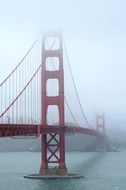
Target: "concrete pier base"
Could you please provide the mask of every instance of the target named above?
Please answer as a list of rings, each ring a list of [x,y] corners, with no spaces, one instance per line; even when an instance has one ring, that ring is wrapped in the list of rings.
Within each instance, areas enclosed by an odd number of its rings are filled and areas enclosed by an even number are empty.
[[[84,176],[78,174],[74,174],[60,175],[48,175],[42,176],[38,174],[30,174],[25,176],[24,177],[24,178],[33,179],[77,179],[84,178]]]
[[[47,168],[41,167],[39,173],[40,176],[53,176],[51,175],[60,176],[64,176],[68,175],[68,172],[66,166],[65,165],[62,167],[55,167]]]

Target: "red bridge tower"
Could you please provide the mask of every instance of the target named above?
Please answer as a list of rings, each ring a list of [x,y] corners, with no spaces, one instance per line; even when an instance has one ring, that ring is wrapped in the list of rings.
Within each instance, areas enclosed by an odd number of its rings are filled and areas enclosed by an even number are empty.
[[[42,128],[46,128],[49,127],[47,121],[48,107],[51,106],[57,106],[58,108],[59,120],[59,127],[64,127],[64,77],[63,60],[63,56],[62,39],[60,34],[58,33],[48,33],[50,34],[46,34],[43,38],[42,49],[42,102]],[[43,134],[41,135],[42,143],[42,158],[41,162],[40,175],[44,176],[45,175],[67,175],[67,170],[65,162],[65,134],[63,133],[58,134],[56,133],[51,133],[51,130],[49,134]],[[58,80],[59,92],[58,96],[48,96],[47,89],[47,83],[48,79],[56,79]],[[47,58],[52,58],[52,60],[54,56],[58,58],[59,66],[58,70],[47,70],[47,68],[46,64]],[[53,50],[53,49],[46,48],[46,43],[49,38],[54,38],[58,39],[59,43],[59,45],[58,49]]]
[[[101,133],[102,134],[104,135],[102,136],[97,137],[97,140],[96,151],[101,151],[99,152],[106,151],[106,142],[105,127],[105,122],[104,115],[97,115],[96,119],[97,127],[97,132]]]

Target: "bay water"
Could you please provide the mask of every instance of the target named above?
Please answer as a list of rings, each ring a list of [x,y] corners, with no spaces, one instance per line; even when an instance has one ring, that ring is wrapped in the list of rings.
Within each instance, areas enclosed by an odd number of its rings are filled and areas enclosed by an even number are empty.
[[[69,173],[77,173],[85,176],[84,178],[78,179],[72,179],[66,180],[68,179],[46,180],[41,180],[27,179],[22,177],[25,175],[31,173],[38,173],[40,165],[40,161],[41,155],[39,152],[12,152],[0,153],[0,190],[126,190],[126,151],[119,152],[110,152],[106,153],[90,152],[66,152],[66,160],[67,166]]]

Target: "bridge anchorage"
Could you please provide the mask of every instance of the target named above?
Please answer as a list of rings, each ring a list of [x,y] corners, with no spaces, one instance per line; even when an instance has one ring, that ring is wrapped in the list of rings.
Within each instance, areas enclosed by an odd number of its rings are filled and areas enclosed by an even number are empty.
[[[65,124],[65,107],[64,103],[66,99],[64,95],[64,67],[63,52],[62,37],[60,33],[51,32],[53,33],[47,33],[43,36],[42,49],[42,53],[41,57],[42,63],[37,68],[31,78],[26,81],[26,83],[22,83],[23,89],[19,87],[15,90],[14,88],[13,92],[9,91],[10,89],[10,83],[14,86],[12,81],[12,84],[10,79],[22,79],[24,78],[23,73],[19,75],[15,74],[16,70],[22,68],[20,63],[11,73],[0,85],[1,94],[1,98],[0,129],[0,137],[8,137],[21,136],[25,137],[32,136],[37,137],[41,135],[41,164],[39,174],[33,174],[25,176],[25,178],[40,179],[58,179],[56,178],[64,179],[64,178],[68,179],[75,178],[75,179],[84,177],[78,174],[69,174],[67,169],[65,157],[65,133],[74,134],[76,133],[81,134],[86,134],[96,136],[98,139],[96,151],[106,151],[106,140],[105,133],[104,116],[97,116],[97,129],[86,127],[82,127],[78,125],[70,126]],[[31,97],[29,101],[29,87],[32,81],[39,69],[41,69],[41,79],[39,82],[39,78],[36,78],[39,84],[41,80],[41,101],[37,101],[41,109],[41,114],[40,118],[39,118],[41,122],[37,122],[32,119],[31,123],[26,122],[29,117],[29,109],[31,113],[33,111],[30,115],[35,115],[31,103],[35,103]],[[48,121],[48,110],[50,106],[56,106],[58,109],[58,115],[55,116],[58,117],[58,122],[49,124]],[[47,85],[49,80],[58,80],[58,95],[49,95]],[[49,69],[47,65],[47,60],[51,58],[52,59],[57,58],[58,62],[58,66],[54,69]],[[19,115],[14,113],[19,113],[19,106],[23,109],[24,106],[24,110],[20,112],[27,116],[24,122],[17,121]],[[48,48],[47,43],[50,38],[54,40],[50,48],[49,46]],[[58,40],[58,48],[52,48],[53,44],[55,43],[55,39]],[[7,103],[5,93],[7,84],[9,85],[8,91],[9,97],[7,95]],[[25,98],[23,104],[19,102],[20,98],[23,94]],[[10,95],[14,95],[11,100]],[[6,116],[9,118],[6,122]],[[28,94],[24,94],[25,90]],[[29,108],[25,107],[28,104]],[[28,98],[28,103],[26,103],[26,102]],[[7,116],[9,112],[10,116]],[[19,80],[19,85],[21,81]]]

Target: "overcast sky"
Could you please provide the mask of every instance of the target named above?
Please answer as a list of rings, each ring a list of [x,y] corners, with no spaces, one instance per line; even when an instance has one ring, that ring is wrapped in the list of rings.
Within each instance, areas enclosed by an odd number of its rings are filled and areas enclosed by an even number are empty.
[[[105,113],[108,127],[113,127],[126,128],[126,1],[124,0],[52,0],[24,0],[20,1],[16,0],[5,0],[0,2],[0,69],[1,67],[0,82],[4,78],[21,59],[29,48],[40,31],[47,30],[62,30],[63,35],[65,40],[73,72],[76,82],[80,98],[86,114],[90,122],[94,121],[94,118],[97,113]]]

